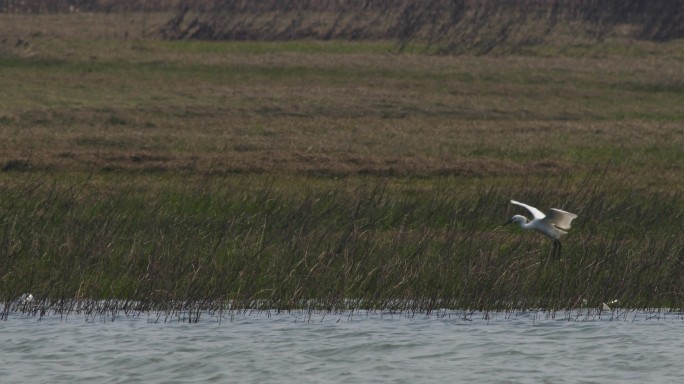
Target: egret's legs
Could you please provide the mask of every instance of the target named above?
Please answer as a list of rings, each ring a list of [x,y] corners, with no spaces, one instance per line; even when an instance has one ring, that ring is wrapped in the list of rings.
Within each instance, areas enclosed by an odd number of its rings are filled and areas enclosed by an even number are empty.
[[[560,259],[561,257],[562,245],[560,241],[555,239],[553,239],[553,243],[552,258],[556,259],[554,258]]]

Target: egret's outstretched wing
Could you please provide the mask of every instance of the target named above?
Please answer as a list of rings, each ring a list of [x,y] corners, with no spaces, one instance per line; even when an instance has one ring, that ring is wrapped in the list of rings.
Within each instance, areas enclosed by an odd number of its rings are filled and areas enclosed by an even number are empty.
[[[539,210],[534,207],[514,200],[510,200],[511,203],[525,208],[532,214],[535,219],[543,219],[546,215]]]
[[[555,226],[560,228],[566,230],[570,229],[572,220],[579,216],[575,214],[558,209],[552,207],[547,214],[544,220]]]

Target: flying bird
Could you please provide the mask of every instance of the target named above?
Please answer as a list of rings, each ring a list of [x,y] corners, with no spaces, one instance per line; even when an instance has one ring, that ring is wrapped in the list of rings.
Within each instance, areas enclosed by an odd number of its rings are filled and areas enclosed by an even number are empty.
[[[526,204],[511,199],[510,203],[526,208],[532,214],[533,218],[530,222],[525,216],[519,215],[514,215],[505,225],[515,222],[523,229],[529,229],[534,230],[550,238],[554,244],[552,253],[552,257],[556,256],[560,257],[562,246],[560,240],[561,236],[565,235],[571,226],[571,222],[577,217],[577,215],[560,209],[552,208],[545,214],[536,208]]]

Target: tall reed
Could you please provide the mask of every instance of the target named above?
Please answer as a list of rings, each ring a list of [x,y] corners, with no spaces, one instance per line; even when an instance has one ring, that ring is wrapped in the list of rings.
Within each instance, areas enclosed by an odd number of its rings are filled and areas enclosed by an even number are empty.
[[[571,39],[582,37],[596,42],[616,34],[626,25],[630,26],[630,37],[660,41],[672,40],[684,36],[681,20],[683,10],[678,2],[633,0],[629,1],[597,0],[587,1],[541,0],[498,1],[494,0],[478,1],[463,0],[455,1],[432,0],[428,1],[409,0],[372,2],[351,0],[339,2],[315,0],[307,1],[297,0],[281,1],[272,0],[256,2],[230,1],[209,3],[203,2],[183,2],[178,13],[159,31],[163,37],[174,39],[237,40],[293,40],[300,39],[395,40],[401,50],[413,42],[431,51],[487,53],[493,51],[516,51],[526,46],[543,44],[551,36],[563,35]]]
[[[526,185],[463,185],[456,179],[445,178],[432,183],[399,185],[383,179],[351,180],[292,187],[274,180],[246,176],[214,179],[200,186],[180,181],[159,186],[152,179],[103,188],[89,182],[79,184],[44,180],[2,187],[2,216],[0,220],[0,300],[7,303],[5,314],[16,309],[63,312],[82,311],[109,311],[267,309],[315,309],[328,311],[363,309],[430,311],[442,308],[501,310],[524,308],[565,309],[617,299],[625,306],[636,308],[659,307],[682,308],[684,282],[680,272],[684,255],[684,236],[678,231],[684,212],[681,193],[640,192],[622,184],[600,185],[598,173],[587,180],[533,181]],[[558,206],[580,215],[566,241],[562,260],[550,260],[551,245],[543,237],[498,227],[516,210],[507,202],[512,197],[543,207]],[[16,300],[23,292],[31,292],[38,301],[28,308]]]

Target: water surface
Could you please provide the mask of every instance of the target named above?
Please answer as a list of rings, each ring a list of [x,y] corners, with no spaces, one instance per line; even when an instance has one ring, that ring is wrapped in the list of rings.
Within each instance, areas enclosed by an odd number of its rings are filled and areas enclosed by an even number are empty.
[[[683,368],[681,346],[684,339],[684,321],[681,314],[661,312],[602,312],[576,314],[558,313],[553,316],[539,312],[496,314],[467,313],[445,310],[437,315],[370,313],[316,314],[298,313],[280,314],[268,313],[234,314],[222,317],[204,315],[196,325],[180,322],[183,318],[149,315],[135,317],[91,318],[80,315],[33,317],[11,314],[8,320],[0,323],[2,346],[0,373],[3,383],[52,382],[126,383],[131,382],[224,383],[229,382],[258,383],[365,383],[372,382],[417,383],[458,382],[477,383],[508,382],[513,383],[678,382]]]

